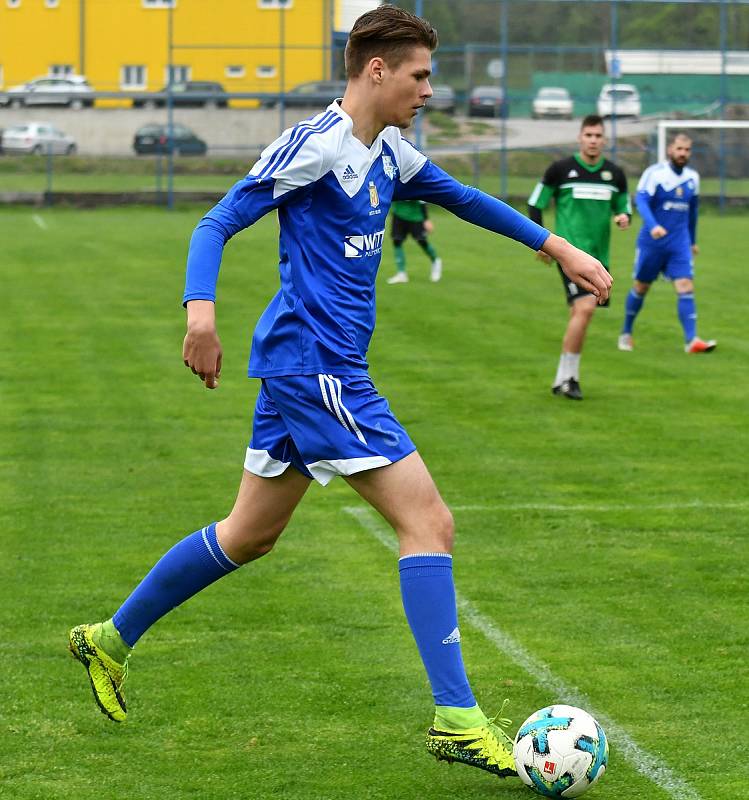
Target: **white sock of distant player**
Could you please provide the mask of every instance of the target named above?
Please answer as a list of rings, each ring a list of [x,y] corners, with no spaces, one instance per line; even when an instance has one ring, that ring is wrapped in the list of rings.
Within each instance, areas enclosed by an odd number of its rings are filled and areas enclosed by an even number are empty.
[[[558,386],[564,381],[573,378],[579,382],[579,369],[581,353],[567,353],[563,352],[560,356],[556,377],[554,382],[554,386]]]

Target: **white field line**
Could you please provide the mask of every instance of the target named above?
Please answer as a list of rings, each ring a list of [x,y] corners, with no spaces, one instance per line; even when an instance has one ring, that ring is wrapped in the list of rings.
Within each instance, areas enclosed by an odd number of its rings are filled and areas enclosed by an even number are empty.
[[[43,230],[47,230],[48,228],[47,224],[41,216],[37,214],[32,214],[32,219],[37,226]]]
[[[654,504],[580,504],[528,503],[508,503],[465,505],[450,505],[451,510],[457,512],[481,512],[531,510],[562,512],[599,512],[669,510],[749,510],[749,501],[725,502],[714,502],[688,501],[690,502]]]
[[[673,798],[680,800],[701,800],[700,795],[658,758],[641,748],[620,725],[606,715],[594,709],[589,699],[580,690],[556,677],[546,665],[527,652],[522,646],[479,611],[467,598],[456,592],[457,605],[462,618],[480,632],[500,651],[526,672],[538,685],[550,693],[558,701],[586,709],[601,723],[609,739],[616,747],[619,753],[639,772]],[[398,549],[397,541],[390,530],[371,509],[364,507],[344,507],[344,512],[355,518],[361,526],[388,549],[397,554]]]

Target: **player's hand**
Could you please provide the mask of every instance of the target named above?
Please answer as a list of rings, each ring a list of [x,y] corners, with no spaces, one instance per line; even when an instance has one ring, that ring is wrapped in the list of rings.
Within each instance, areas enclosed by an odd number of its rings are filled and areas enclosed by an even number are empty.
[[[650,230],[650,234],[653,239],[657,240],[666,236],[668,232],[664,227],[660,225],[656,225]]]
[[[697,244],[693,244],[692,246],[691,244],[691,250],[692,256],[696,256],[699,255],[699,247]]]
[[[628,214],[622,213],[614,217],[614,221],[618,228],[623,230],[628,228],[630,224],[630,218]]]
[[[188,315],[187,331],[183,345],[183,361],[186,366],[205,383],[206,388],[211,389],[217,388],[221,370],[222,360],[222,347],[215,327],[215,309],[212,301],[194,300],[187,303]]]
[[[542,248],[543,252],[550,256],[559,263],[563,271],[568,278],[597,297],[599,305],[605,303],[608,298],[612,282],[612,277],[597,259],[572,245],[564,239],[554,234],[550,234]]]
[[[540,250],[536,252],[536,258],[540,261],[547,265],[551,264],[553,260],[551,256],[544,252]]]
[[[423,224],[425,232],[430,235],[433,232],[434,228],[433,222],[430,220],[425,220]]]

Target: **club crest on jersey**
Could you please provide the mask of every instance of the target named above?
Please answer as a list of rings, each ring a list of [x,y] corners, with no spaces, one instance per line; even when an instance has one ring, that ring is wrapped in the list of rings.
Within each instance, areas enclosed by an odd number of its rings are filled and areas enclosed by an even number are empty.
[[[579,177],[578,173],[575,169],[571,169],[568,173],[568,178],[574,178]]]
[[[611,172],[607,170],[605,170],[601,172],[601,177],[603,180],[608,181],[612,180],[613,176]]]
[[[677,197],[683,197],[684,193],[682,187],[677,187],[675,191],[676,198]]]
[[[344,236],[344,257],[349,258],[355,258],[379,256],[381,253],[385,229],[368,234],[361,234]]]
[[[379,198],[376,186],[373,181],[369,181],[369,192],[370,204],[372,208],[377,208],[379,205]]]
[[[391,180],[395,178],[397,171],[397,167],[393,162],[391,156],[387,155],[383,155],[382,158],[384,174]]]

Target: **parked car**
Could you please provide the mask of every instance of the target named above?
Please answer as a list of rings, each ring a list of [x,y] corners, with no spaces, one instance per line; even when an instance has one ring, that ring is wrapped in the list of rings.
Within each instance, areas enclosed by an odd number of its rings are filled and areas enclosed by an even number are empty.
[[[146,154],[168,153],[169,149],[168,134],[168,126],[161,124],[149,124],[138,129],[135,135],[133,145],[135,153],[139,155]],[[205,155],[207,148],[206,142],[198,137],[193,131],[181,124],[172,125],[173,136],[173,152],[180,155]]]
[[[449,85],[436,85],[432,87],[433,94],[431,98],[427,101],[426,110],[440,111],[447,114],[453,114],[456,110],[456,96],[454,90]]]
[[[334,81],[322,81],[310,82],[298,85],[287,91],[284,96],[284,107],[322,107],[328,105],[334,100],[343,96],[346,86],[346,81],[332,80]],[[272,95],[261,103],[266,107],[277,107],[280,103],[280,96]]]
[[[495,86],[480,86],[472,89],[469,96],[468,107],[468,116],[508,117],[509,113],[509,108],[508,104],[505,100],[502,88]]]
[[[572,120],[573,114],[574,103],[567,89],[560,87],[541,87],[538,91],[532,102],[532,115],[534,119],[549,117],[560,117]]]
[[[226,108],[228,104],[224,87],[219,82],[205,81],[190,81],[172,84],[172,102],[175,107],[199,107]],[[145,93],[133,100],[133,108],[158,108],[167,106],[168,87],[164,86],[156,93]]]
[[[11,87],[4,95],[0,95],[0,104],[14,108],[37,106],[67,106],[74,109],[80,109],[84,107],[93,105],[93,89],[84,76],[69,75],[65,77],[40,77],[23,84]]]
[[[48,123],[42,122],[30,122],[10,126],[3,131],[1,148],[4,153],[11,154],[47,154],[45,153],[72,155],[76,153],[77,149],[75,139]]]
[[[639,117],[641,113],[641,101],[638,89],[632,84],[605,84],[601,90],[597,102],[597,112],[599,116],[606,118],[616,114],[617,117]]]

